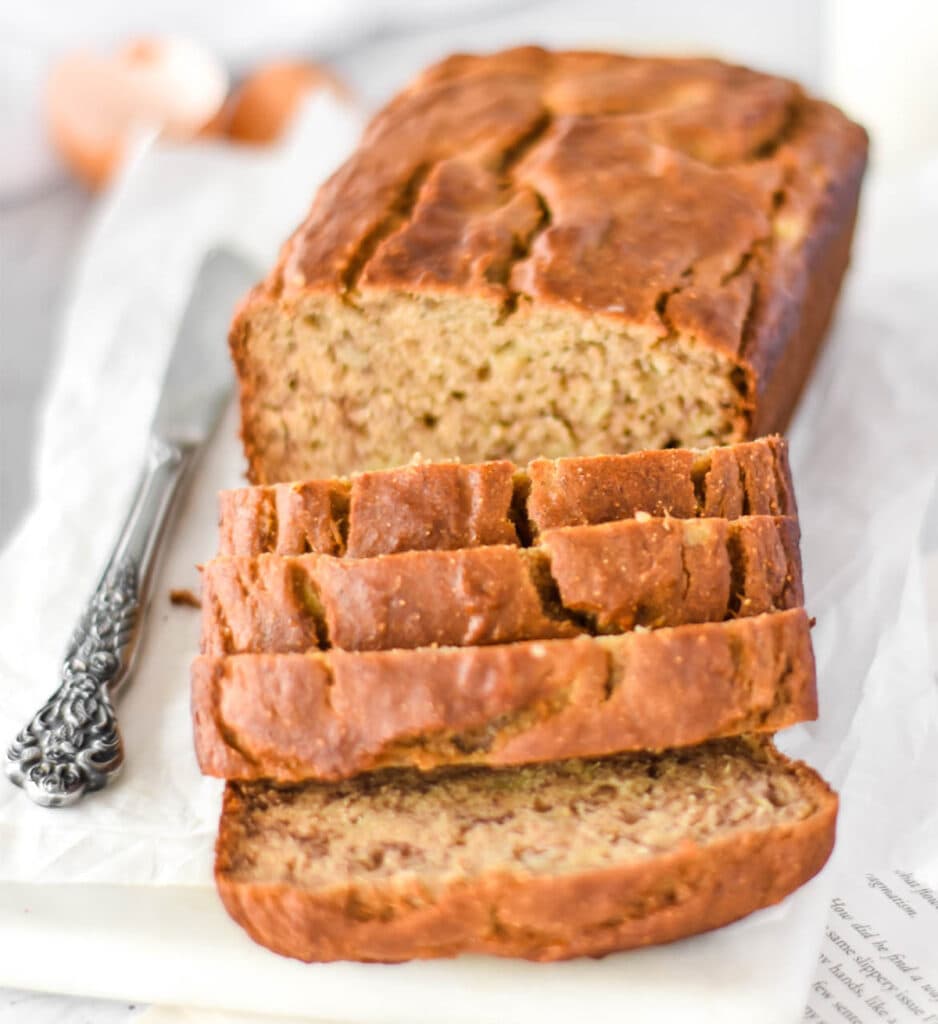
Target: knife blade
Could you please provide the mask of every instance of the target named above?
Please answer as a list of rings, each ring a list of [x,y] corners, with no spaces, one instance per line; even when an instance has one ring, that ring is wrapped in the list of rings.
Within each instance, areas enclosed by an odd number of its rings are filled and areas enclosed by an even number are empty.
[[[155,436],[171,443],[199,443],[210,434],[225,405],[233,384],[233,376],[226,339],[233,306],[258,278],[255,268],[231,249],[215,248],[208,253],[203,262],[181,321],[169,360],[151,430]]]

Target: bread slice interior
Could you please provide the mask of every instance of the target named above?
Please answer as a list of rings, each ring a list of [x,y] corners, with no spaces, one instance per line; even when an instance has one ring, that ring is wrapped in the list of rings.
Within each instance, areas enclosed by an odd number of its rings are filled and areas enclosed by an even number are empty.
[[[215,870],[228,881],[332,891],[353,886],[377,899],[417,876],[427,892],[493,875],[552,876],[592,872],[667,856],[690,843],[700,848],[782,826],[792,828],[835,807],[836,797],[813,771],[780,755],[768,739],[744,736],[661,753],[644,753],[593,760],[570,760],[495,771],[475,768],[422,773],[404,769],[388,770],[337,783],[311,783],[279,788],[267,783],[229,783]]]

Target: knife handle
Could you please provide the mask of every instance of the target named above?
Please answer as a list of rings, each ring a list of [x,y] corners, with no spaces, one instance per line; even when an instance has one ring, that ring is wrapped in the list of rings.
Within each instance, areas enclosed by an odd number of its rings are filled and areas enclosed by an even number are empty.
[[[52,808],[74,804],[84,792],[100,789],[110,781],[124,762],[123,746],[111,698],[127,678],[137,649],[158,551],[177,491],[195,455],[195,446],[171,444],[150,437],[145,467],[129,512],[98,585],[84,609],[67,648],[58,689],[18,734],[7,752],[6,773],[35,803]]]

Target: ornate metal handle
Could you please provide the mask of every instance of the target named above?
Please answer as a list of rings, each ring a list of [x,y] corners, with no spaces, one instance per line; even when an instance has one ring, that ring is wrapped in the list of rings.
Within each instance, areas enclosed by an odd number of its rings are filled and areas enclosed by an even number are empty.
[[[59,688],[16,737],[7,753],[6,774],[38,804],[54,808],[75,803],[84,792],[100,789],[111,780],[124,762],[123,746],[111,698],[128,675],[136,650],[158,548],[175,495],[194,453],[194,447],[168,444],[151,438],[146,466],[130,511],[101,580],[83,612],[65,655]]]

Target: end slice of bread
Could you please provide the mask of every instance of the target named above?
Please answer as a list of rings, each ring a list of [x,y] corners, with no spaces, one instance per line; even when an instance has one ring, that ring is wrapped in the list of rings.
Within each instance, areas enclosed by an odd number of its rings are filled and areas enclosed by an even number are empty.
[[[549,961],[671,941],[720,926],[780,900],[821,870],[834,844],[837,797],[815,772],[780,755],[767,739],[735,738],[677,751],[538,765],[500,771],[468,769],[426,775],[398,769],[335,784],[313,783],[281,789],[265,783],[228,783],[216,851],[216,883],[227,910],[255,940],[277,952],[306,961],[397,961],[479,952]]]

